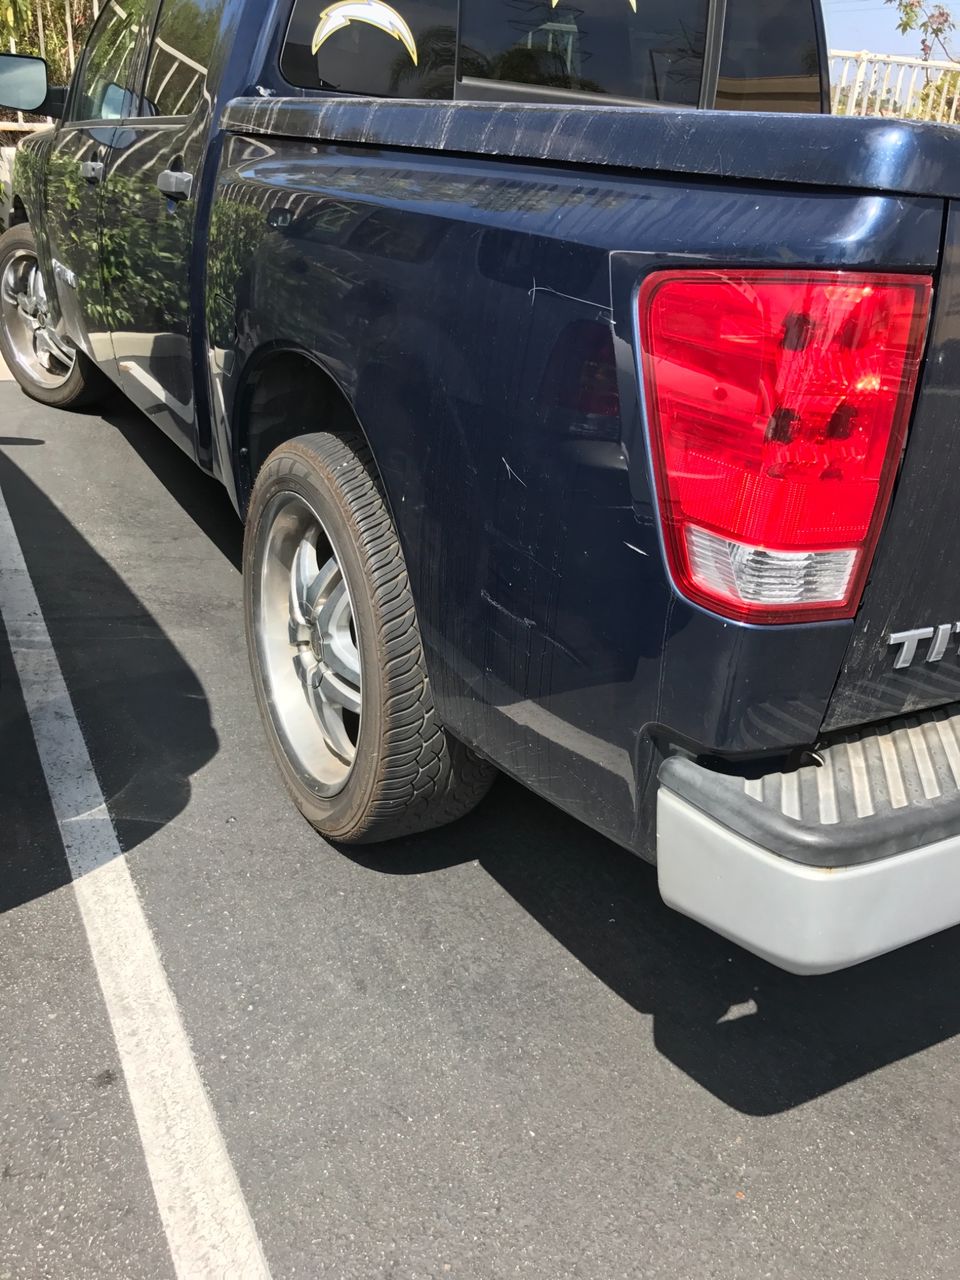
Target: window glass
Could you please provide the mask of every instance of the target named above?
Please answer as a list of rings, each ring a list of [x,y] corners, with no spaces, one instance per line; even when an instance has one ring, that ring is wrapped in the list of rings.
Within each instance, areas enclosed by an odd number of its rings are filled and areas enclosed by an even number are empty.
[[[817,26],[812,0],[728,0],[716,106],[720,109],[766,111],[818,112],[821,108],[820,61]]]
[[[579,0],[579,4],[558,0],[554,8],[549,0],[464,0],[459,70],[462,77],[520,83],[635,100],[696,106],[699,100],[708,0]]]
[[[208,68],[213,51],[225,0],[164,0],[150,54],[144,98],[143,114],[170,117],[192,115],[204,95]]]
[[[457,14],[457,0],[368,0],[340,0],[324,7],[321,0],[296,0],[281,56],[281,69],[286,80],[295,86],[374,96],[449,99],[453,94]]]
[[[138,38],[143,28],[148,0],[124,0],[122,5],[115,0],[108,0],[101,11],[86,48],[83,64],[71,104],[69,119],[78,121],[119,119],[136,113],[133,79]]]

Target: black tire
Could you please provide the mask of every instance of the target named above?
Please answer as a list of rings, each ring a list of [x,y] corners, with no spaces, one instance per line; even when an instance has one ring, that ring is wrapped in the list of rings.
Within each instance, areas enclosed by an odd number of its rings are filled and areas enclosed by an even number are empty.
[[[259,710],[283,779],[300,811],[323,836],[340,843],[371,843],[387,841],[447,824],[468,813],[483,799],[497,774],[494,768],[446,732],[437,719],[412,595],[400,545],[365,443],[358,433],[317,433],[294,439],[278,447],[261,468],[248,509],[244,547],[244,588],[246,635]],[[322,795],[287,748],[268,694],[270,680],[257,632],[258,618],[264,619],[262,597],[264,547],[269,543],[271,515],[290,493],[307,504],[317,516],[340,564],[351,601],[362,674],[362,707],[353,766],[340,792]]]
[[[5,307],[0,306],[0,354],[13,376],[28,396],[47,406],[68,409],[76,409],[89,407],[99,401],[109,389],[109,382],[97,367],[80,351],[76,352],[72,370],[63,382],[56,386],[45,385],[44,381],[31,375],[23,360],[18,358],[14,337],[8,330]],[[10,229],[0,237],[0,283],[4,280],[7,267],[13,258],[27,254],[37,257],[35,239],[32,231],[26,223]]]

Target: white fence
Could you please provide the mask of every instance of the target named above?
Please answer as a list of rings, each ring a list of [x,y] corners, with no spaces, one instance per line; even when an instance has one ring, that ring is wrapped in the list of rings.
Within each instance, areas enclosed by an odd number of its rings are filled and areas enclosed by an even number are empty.
[[[960,124],[960,64],[947,61],[924,60],[869,52],[830,51],[832,109],[836,114],[858,116],[878,116],[931,121],[949,124]]]

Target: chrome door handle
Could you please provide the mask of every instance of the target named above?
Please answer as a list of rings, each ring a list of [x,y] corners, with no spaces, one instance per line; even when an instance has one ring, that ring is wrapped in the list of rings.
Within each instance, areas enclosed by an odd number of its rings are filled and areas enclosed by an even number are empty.
[[[193,174],[179,170],[168,170],[160,173],[157,178],[157,186],[162,193],[172,200],[186,200],[190,198],[192,192]]]
[[[93,183],[98,183],[103,180],[104,172],[104,164],[99,161],[85,161],[80,163],[80,173],[82,178],[88,182]]]

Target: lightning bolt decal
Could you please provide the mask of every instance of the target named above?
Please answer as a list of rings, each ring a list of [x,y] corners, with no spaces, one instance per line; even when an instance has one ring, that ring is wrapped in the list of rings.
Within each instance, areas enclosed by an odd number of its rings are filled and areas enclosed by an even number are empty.
[[[373,26],[397,39],[407,51],[414,65],[418,65],[418,54],[415,40],[410,28],[398,12],[382,0],[339,0],[321,13],[312,41],[312,51],[314,56],[330,36],[354,22],[360,22]]]

